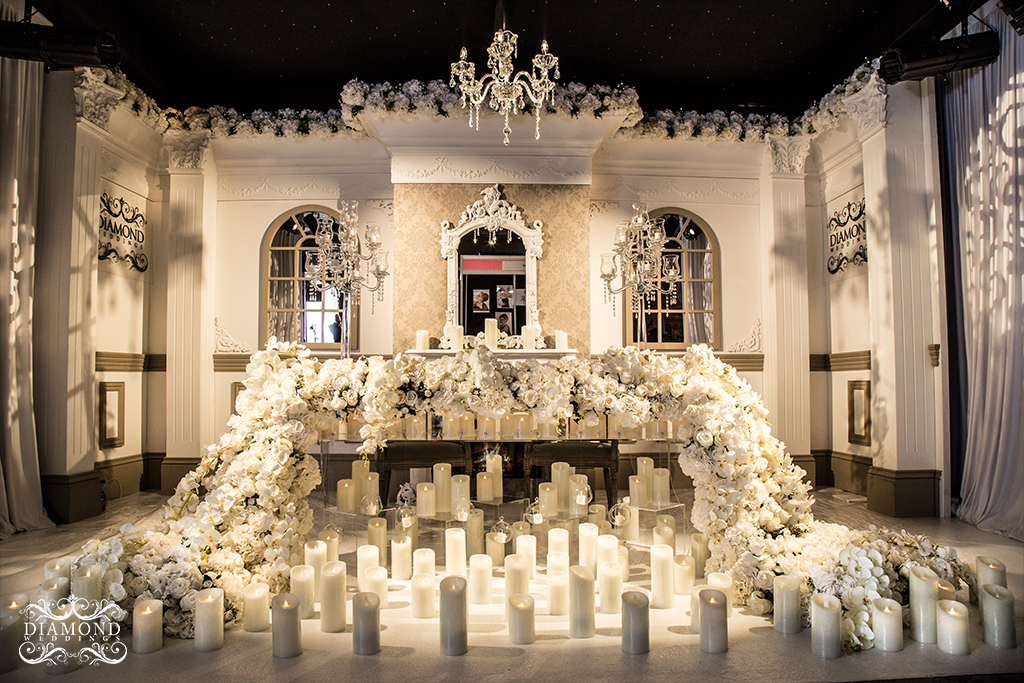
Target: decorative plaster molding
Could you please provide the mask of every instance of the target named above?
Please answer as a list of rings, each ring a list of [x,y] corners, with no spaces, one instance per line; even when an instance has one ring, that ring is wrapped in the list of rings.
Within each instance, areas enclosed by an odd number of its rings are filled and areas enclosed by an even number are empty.
[[[597,215],[615,210],[619,207],[619,203],[610,201],[598,201],[590,203],[590,218],[592,219]]]
[[[789,137],[769,136],[766,141],[770,157],[772,173],[779,174],[804,174],[805,162],[810,149],[810,139],[805,136],[793,136]]]
[[[872,75],[868,84],[857,92],[845,97],[843,102],[848,112],[858,126],[858,137],[862,137],[873,129],[886,123],[886,86],[876,75]]]
[[[219,318],[215,317],[215,353],[252,353],[252,349],[248,346],[234,340]]]
[[[330,196],[339,196],[340,183],[335,182],[332,186],[316,175],[305,176],[305,184],[286,185],[276,178],[269,176],[261,176],[256,179],[254,184],[248,184],[244,186],[233,187],[229,185],[226,178],[222,176],[218,182],[218,189],[235,196],[247,198],[262,192],[267,192],[287,197],[294,197],[315,190],[322,194]]]
[[[708,179],[704,186],[698,189],[693,188],[691,182],[685,182],[686,186],[677,179],[663,179],[658,182],[652,182],[652,177],[644,177],[641,183],[639,178],[629,178],[621,176],[603,176],[614,184],[606,187],[600,180],[594,183],[601,195],[614,195],[620,193],[646,201],[664,197],[673,199],[677,197],[692,201],[707,201],[719,196],[731,201],[742,202],[754,200],[758,197],[757,181],[737,181],[752,188],[751,190],[728,191],[721,179]]]
[[[735,343],[727,349],[727,353],[748,353],[761,351],[761,340],[762,336],[761,321],[757,318],[751,328],[750,334],[745,338]]]
[[[110,114],[123,96],[124,92],[105,83],[103,72],[86,67],[76,67],[76,84],[74,88],[74,93],[76,105],[76,117],[80,120],[84,119],[106,131],[109,125]]]
[[[148,195],[149,184],[147,174],[147,170],[144,166],[109,151],[105,149],[103,153],[103,177],[110,181],[131,190],[144,197]]]
[[[448,179],[457,182],[486,182],[496,179],[518,182],[540,182],[589,183],[591,178],[590,159],[562,159],[558,161],[550,157],[489,157],[463,156],[458,159],[472,162],[466,167],[456,166],[448,156],[434,157],[428,161],[426,157],[406,155],[392,157],[392,177],[394,182],[440,182]]]
[[[394,202],[389,200],[371,200],[366,202],[368,208],[381,211],[387,215],[393,228],[394,220]]]
[[[195,131],[171,130],[164,133],[164,146],[168,153],[168,168],[174,170],[180,170],[201,169],[210,146],[211,135],[209,131]]]

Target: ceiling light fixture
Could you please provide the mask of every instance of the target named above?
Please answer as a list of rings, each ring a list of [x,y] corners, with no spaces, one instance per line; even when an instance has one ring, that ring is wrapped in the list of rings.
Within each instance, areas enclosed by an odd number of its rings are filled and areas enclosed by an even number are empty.
[[[462,48],[459,62],[452,63],[450,85],[455,89],[457,77],[463,107],[470,106],[470,126],[479,129],[479,112],[482,104],[489,99],[488,104],[492,110],[504,116],[504,145],[509,145],[510,126],[509,121],[511,115],[517,114],[525,108],[527,97],[532,104],[536,115],[536,140],[540,137],[539,126],[542,106],[547,99],[553,100],[554,80],[559,79],[558,58],[549,53],[546,41],[542,41],[541,52],[533,58],[533,68],[531,72],[521,71],[513,76],[513,57],[517,57],[517,35],[504,29],[495,33],[494,40],[488,50],[488,63],[491,73],[485,74],[478,80],[475,76],[475,63],[467,61],[468,53],[466,47]],[[549,71],[554,72],[549,79]]]

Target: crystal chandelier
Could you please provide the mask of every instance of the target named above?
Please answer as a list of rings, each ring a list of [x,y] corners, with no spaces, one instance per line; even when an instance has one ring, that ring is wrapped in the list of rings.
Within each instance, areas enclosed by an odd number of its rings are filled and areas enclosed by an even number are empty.
[[[509,145],[510,128],[509,123],[510,116],[518,113],[526,107],[526,97],[531,101],[536,115],[536,139],[540,138],[539,125],[542,106],[547,99],[553,100],[554,80],[559,79],[558,58],[548,53],[548,44],[542,40],[541,53],[533,57],[533,68],[531,72],[521,71],[513,76],[512,58],[517,56],[517,34],[504,29],[495,33],[494,40],[488,50],[488,66],[492,72],[482,76],[478,81],[475,77],[475,63],[467,61],[467,49],[463,47],[460,54],[460,61],[452,64],[450,86],[455,88],[457,77],[463,107],[470,106],[470,126],[479,129],[479,112],[482,104],[490,97],[488,104],[492,110],[504,116],[504,145]],[[552,69],[553,81],[548,75]]]
[[[360,302],[361,291],[365,289],[376,294],[371,299],[371,313],[376,300],[383,300],[385,279],[389,274],[387,268],[388,251],[381,249],[381,234],[379,222],[367,222],[364,234],[364,242],[369,254],[362,254],[358,230],[357,202],[345,202],[341,211],[341,217],[337,222],[327,214],[317,214],[317,225],[314,237],[317,247],[308,254],[305,266],[305,274],[310,280],[310,285],[317,293],[334,289],[343,310],[341,333],[343,357],[348,358],[350,353],[351,307]]]
[[[629,289],[631,293],[633,310],[637,311],[641,345],[646,347],[646,304],[656,302],[659,293],[667,293],[673,306],[678,298],[676,284],[682,281],[679,255],[663,256],[663,250],[667,241],[663,218],[650,219],[646,204],[633,204],[634,214],[633,219],[620,221],[616,230],[613,247],[614,253],[601,254],[600,276],[605,281],[605,301],[614,303],[613,295]],[[613,287],[613,279],[620,277],[621,286]],[[668,290],[661,288],[667,284]]]

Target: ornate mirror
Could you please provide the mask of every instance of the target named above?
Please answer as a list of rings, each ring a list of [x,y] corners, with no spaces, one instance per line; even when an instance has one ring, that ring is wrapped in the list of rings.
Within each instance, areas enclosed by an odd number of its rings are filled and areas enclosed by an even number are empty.
[[[452,348],[457,325],[462,326],[467,337],[473,339],[486,318],[495,318],[499,329],[498,347],[506,348],[524,348],[525,332],[532,331],[536,348],[543,348],[544,344],[539,323],[536,283],[537,261],[542,255],[542,221],[534,221],[529,227],[523,220],[521,211],[503,198],[498,184],[482,190],[482,199],[467,207],[457,225],[444,220],[441,232],[441,256],[447,260],[447,296],[446,319],[441,348]]]

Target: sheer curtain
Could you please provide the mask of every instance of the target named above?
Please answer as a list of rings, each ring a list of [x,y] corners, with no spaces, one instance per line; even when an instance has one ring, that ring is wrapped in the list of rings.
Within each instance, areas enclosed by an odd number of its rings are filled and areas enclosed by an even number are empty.
[[[945,107],[954,191],[953,213],[961,238],[965,345],[967,366],[967,440],[959,517],[986,530],[1024,541],[1024,297],[1024,208],[1021,196],[1021,173],[1024,168],[1021,133],[1024,128],[1024,39],[1017,35],[993,1],[985,6],[985,19],[1001,36],[1001,51],[998,60],[987,67],[958,72],[949,79]],[[972,32],[984,27],[971,26]]]
[[[40,63],[0,58],[0,181],[3,211],[0,244],[0,288],[4,310],[0,309],[0,407],[3,415],[0,443],[0,539],[16,531],[53,527],[43,509],[33,407],[31,325],[34,243],[39,169],[40,127],[43,70]],[[11,22],[20,19],[20,10],[7,0],[0,0],[0,19]]]

